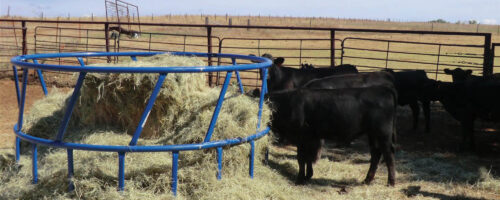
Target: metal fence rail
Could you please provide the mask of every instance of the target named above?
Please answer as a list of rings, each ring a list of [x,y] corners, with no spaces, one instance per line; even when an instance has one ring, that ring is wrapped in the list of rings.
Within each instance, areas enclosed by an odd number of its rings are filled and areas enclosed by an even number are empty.
[[[23,48],[22,44],[23,38],[23,28],[14,26],[13,22],[11,27],[7,26],[0,26],[0,49],[1,47],[0,56],[0,72],[11,71],[12,69],[10,66],[10,59],[15,56],[23,54]]]
[[[394,30],[330,28],[314,27],[262,26],[184,24],[111,22],[79,21],[30,20],[0,19],[4,23],[21,24],[22,35],[21,44],[22,53],[26,54],[28,50],[28,45],[35,45],[36,53],[49,52],[91,51],[121,52],[126,51],[194,51],[208,53],[218,52],[231,53],[248,53],[259,54],[272,51],[275,56],[287,57],[286,65],[297,66],[302,62],[306,61],[319,66],[331,66],[342,63],[356,64],[365,70],[405,65],[403,68],[425,68],[430,72],[434,73],[436,78],[441,67],[464,67],[473,69],[477,71],[482,67],[482,74],[487,75],[493,72],[493,58],[491,52],[491,33],[485,33]],[[344,32],[396,34],[462,36],[484,38],[484,43],[479,45],[434,43],[418,42],[412,41],[380,40],[368,38],[349,38],[344,41],[336,37],[336,33]],[[327,33],[329,37],[301,39],[302,38],[288,39],[274,35],[269,38],[220,38],[212,36],[213,30],[230,28],[251,30],[256,29],[302,31],[307,30]],[[132,26],[141,25],[143,31],[140,39],[131,39],[126,37],[112,38],[112,32],[108,27],[117,25]],[[206,34],[196,35],[167,33],[160,31],[145,31],[151,29],[156,30],[162,27],[179,27],[185,29],[206,29]],[[394,49],[398,45],[408,45],[433,46],[435,50],[427,52],[421,52],[405,49]],[[30,24],[44,24],[36,28],[36,44],[29,44],[25,34]],[[353,46],[354,42],[377,42],[381,44],[385,43],[385,47],[373,49]],[[257,73],[241,77],[248,80],[246,86],[256,86],[260,84]],[[294,47],[283,47],[279,45],[266,46],[261,43],[270,41],[285,42],[297,42]],[[229,44],[231,40],[251,40],[257,42],[251,45],[237,45]],[[215,74],[209,74],[209,84],[215,84],[219,82]],[[209,66],[216,63],[216,61],[209,57],[205,60]],[[317,47],[309,46],[305,43],[312,42],[322,43]],[[57,24],[56,30],[49,31],[50,27],[45,25]],[[412,59],[402,58],[406,56],[422,57],[422,59]],[[462,49],[453,53],[446,50],[448,48]],[[359,52],[369,52],[373,55],[378,53],[379,55],[372,57]],[[222,65],[230,61],[216,60]],[[69,32],[75,32],[79,35],[70,35]],[[115,58],[108,58],[108,61],[116,61]],[[71,28],[78,24],[78,30]],[[16,45],[16,50],[20,49]],[[366,63],[369,59],[370,63]]]
[[[434,73],[434,79],[438,79],[438,74],[442,74],[440,67],[458,67],[471,69],[474,71],[482,71],[484,58],[482,52],[484,45],[470,45],[441,43],[418,42],[395,40],[388,40],[364,38],[347,37],[342,42],[342,57],[341,61],[356,65],[362,69],[359,70],[371,71],[371,70],[387,68],[400,69],[422,69],[429,73]],[[376,43],[376,48],[368,48],[364,47],[367,42]]]

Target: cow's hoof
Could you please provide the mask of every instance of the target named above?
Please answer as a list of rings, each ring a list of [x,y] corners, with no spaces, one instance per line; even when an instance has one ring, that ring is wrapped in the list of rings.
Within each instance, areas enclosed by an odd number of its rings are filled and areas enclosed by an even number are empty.
[[[387,185],[389,187],[394,187],[395,185],[395,181],[394,180],[390,180]]]
[[[303,178],[299,178],[301,179],[297,179],[295,182],[296,185],[304,185],[306,182],[307,181]]]
[[[370,185],[372,181],[372,179],[365,179],[363,182],[363,184]]]

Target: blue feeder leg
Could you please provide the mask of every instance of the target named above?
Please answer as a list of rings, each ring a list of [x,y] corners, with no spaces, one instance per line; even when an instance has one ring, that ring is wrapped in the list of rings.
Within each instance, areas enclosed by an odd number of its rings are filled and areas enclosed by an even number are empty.
[[[40,69],[36,69],[37,73],[39,77],[41,86],[45,96],[47,96],[48,93],[45,82],[44,83],[44,78],[41,70]],[[39,64],[37,60],[35,59],[33,59],[33,63],[38,64]]]
[[[217,147],[217,156],[218,164],[217,179],[219,180],[221,179],[222,163],[222,158],[223,154],[222,147]]]
[[[80,72],[79,76],[72,95],[66,107],[66,110],[57,135],[56,140],[57,142],[61,142],[63,138],[70,119],[73,111],[74,106],[78,98],[80,90],[83,84],[86,74],[86,72]]]
[[[172,181],[171,190],[174,196],[176,196],[177,188],[177,182],[178,176],[177,178],[178,164],[178,156],[179,152],[177,151],[173,151],[172,154]]]
[[[20,141],[21,141],[19,137],[16,137],[15,143],[16,151],[16,164],[19,164],[20,156]]]
[[[237,80],[238,82],[241,94],[244,94],[244,90],[240,76],[239,71],[236,71]],[[234,58],[232,58],[232,65],[237,65],[236,59]]]
[[[118,189],[119,191],[123,191],[124,189],[124,176],[125,158],[125,152],[118,152],[119,158],[119,167],[118,180],[119,178]]]
[[[254,174],[253,175],[254,167],[254,152],[255,146],[254,141],[253,139],[250,143],[251,147],[250,154],[250,159],[249,157],[250,161],[249,172],[250,178],[252,178],[253,180]]]
[[[166,73],[164,74],[160,74],[160,75],[153,91],[144,110],[139,123],[129,144],[131,146],[132,146],[136,145],[144,126],[148,118],[155,101],[161,89],[161,87],[165,79],[167,74]]]
[[[211,137],[216,123],[224,98],[226,92],[232,75],[232,71],[228,71],[226,75],[225,81],[220,93],[217,104],[215,108],[214,113],[212,116],[210,124],[204,139],[204,142],[210,142]]]
[[[32,171],[33,177],[32,184],[37,184],[38,180],[37,163],[37,148],[36,144],[32,144]]]
[[[23,117],[26,94],[26,91],[28,79],[28,69],[24,69],[23,72],[23,80],[22,91],[19,90],[18,85],[16,89],[18,94],[18,99],[20,99],[20,101],[18,101],[19,113],[19,117],[18,119],[17,130],[21,131],[22,127]],[[16,136],[16,163],[19,163],[20,155],[20,138]],[[16,81],[16,85],[18,84],[17,75],[15,77]]]
[[[20,104],[20,98],[19,83],[18,72],[16,67],[14,66],[13,65],[13,70],[14,78],[15,82],[16,94],[18,104],[18,108]]]
[[[68,180],[69,184],[68,187],[68,191],[73,191],[74,189],[74,184],[72,179],[73,179],[74,174],[74,170],[73,153],[73,149],[67,149],[68,169]]]
[[[244,90],[240,76],[239,71],[236,71],[236,73],[237,77],[240,90],[241,94],[244,94]]]

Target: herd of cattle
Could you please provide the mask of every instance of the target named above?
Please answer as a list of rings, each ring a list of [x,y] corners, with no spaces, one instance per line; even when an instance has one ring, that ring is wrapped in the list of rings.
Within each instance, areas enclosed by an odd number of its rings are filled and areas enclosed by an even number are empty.
[[[319,158],[324,139],[332,140],[339,144],[348,144],[357,137],[364,134],[368,136],[371,156],[369,170],[364,183],[368,184],[373,180],[380,158],[383,156],[388,169],[388,185],[395,185],[395,170],[394,145],[396,141],[396,106],[410,105],[413,115],[413,129],[417,128],[420,108],[419,101],[423,108],[425,120],[425,131],[430,131],[430,101],[440,101],[444,108],[462,125],[462,142],[460,146],[464,149],[472,150],[476,147],[473,134],[473,125],[476,118],[488,121],[500,121],[500,76],[495,75],[481,77],[471,75],[472,71],[458,68],[453,70],[446,69],[445,73],[452,76],[454,82],[443,82],[429,79],[423,70],[394,71],[386,70],[375,72],[359,73],[355,65],[343,65],[327,68],[315,68],[311,65],[303,65],[300,69],[283,66],[284,58],[272,58],[268,53],[263,55],[273,60],[273,64],[269,69],[266,98],[270,101],[273,112],[270,126],[272,130],[279,138],[297,146],[297,157],[299,165],[297,180],[298,185],[304,183],[313,176],[312,164]],[[254,95],[261,92],[255,89]]]

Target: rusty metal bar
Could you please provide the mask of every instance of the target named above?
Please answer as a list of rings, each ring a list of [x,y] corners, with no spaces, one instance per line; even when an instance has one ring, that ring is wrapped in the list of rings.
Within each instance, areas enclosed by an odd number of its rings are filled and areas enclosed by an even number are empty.
[[[331,29],[333,30],[330,30],[330,63],[331,67],[334,67],[335,65],[335,30]]]
[[[390,41],[387,41],[386,57],[385,64],[386,64],[385,66],[386,70],[388,67],[388,63],[390,48]]]
[[[25,55],[28,53],[27,42],[27,32],[26,21],[21,21],[22,31],[22,54]]]
[[[435,80],[437,80],[438,73],[439,69],[440,58],[441,52],[441,45],[439,45],[438,52],[437,62],[436,67]]]
[[[207,53],[211,54],[212,52],[212,29],[211,27],[207,27],[207,46],[208,50]],[[208,77],[209,86],[211,86],[213,85],[212,81],[213,73],[211,72],[209,72],[209,79]],[[212,57],[210,56],[208,56],[208,66],[212,66]]]
[[[106,52],[109,52],[109,24],[107,23],[104,24],[105,34],[105,44]],[[107,60],[108,58],[107,62],[110,63],[111,61],[111,57],[109,56],[107,56]]]

